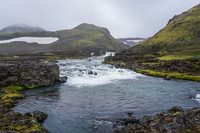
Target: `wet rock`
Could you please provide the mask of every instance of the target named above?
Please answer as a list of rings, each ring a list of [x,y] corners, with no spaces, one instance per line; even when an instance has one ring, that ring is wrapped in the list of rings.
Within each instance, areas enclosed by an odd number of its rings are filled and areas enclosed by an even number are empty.
[[[175,133],[182,130],[187,129],[187,131],[193,131],[194,127],[198,127],[196,126],[200,125],[200,108],[193,108],[186,111],[183,111],[183,109],[179,107],[171,107],[173,108],[169,109],[167,113],[163,112],[155,115],[153,116],[144,116],[142,120],[140,121],[134,121],[135,119],[130,119],[130,121],[133,120],[133,121],[134,122],[130,122],[126,123],[124,127],[119,130],[116,130],[111,133],[134,133],[138,132],[145,133],[164,132],[171,133]]]
[[[185,96],[190,99],[195,99],[197,97],[193,96],[195,95],[189,94]]]
[[[183,109],[181,107],[177,107],[175,106],[171,108],[167,111],[170,113],[183,112]]]
[[[128,112],[127,114],[130,118],[133,114],[132,112]]]
[[[132,124],[139,123],[140,120],[133,116],[132,117],[126,118],[125,121],[125,125]]]
[[[88,73],[90,75],[94,74],[93,73],[93,71],[89,70]]]
[[[44,121],[48,116],[48,115],[40,111],[34,111],[33,113],[33,117],[40,123],[44,122]]]
[[[23,115],[27,117],[32,117],[31,113],[29,112],[28,112]]]
[[[166,80],[171,80],[171,77],[167,76],[163,78]]]
[[[59,77],[59,78],[58,82],[61,83],[66,83],[68,78],[69,77],[65,76],[63,77]]]

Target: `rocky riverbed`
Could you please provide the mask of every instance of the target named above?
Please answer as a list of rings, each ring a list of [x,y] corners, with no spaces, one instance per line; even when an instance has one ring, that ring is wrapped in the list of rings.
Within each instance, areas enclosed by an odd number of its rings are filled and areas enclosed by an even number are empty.
[[[130,116],[129,118],[125,119],[122,121],[120,121],[126,125],[126,126],[118,130],[113,131],[112,133],[199,133],[200,131],[200,108],[194,108],[184,111],[183,110],[181,107],[173,107],[166,112],[162,112],[157,114],[153,116],[145,116],[140,120],[134,117],[135,116]]]

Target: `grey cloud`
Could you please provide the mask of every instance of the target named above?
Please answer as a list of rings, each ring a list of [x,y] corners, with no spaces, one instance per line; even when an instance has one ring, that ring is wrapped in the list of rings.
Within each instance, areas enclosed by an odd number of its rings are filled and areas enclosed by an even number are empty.
[[[173,17],[174,15],[179,14],[200,3],[196,0],[132,0],[79,0],[2,0],[0,3],[0,17],[1,21],[0,25],[0,29],[4,27],[8,26],[12,24],[21,23],[27,24],[35,26],[39,26],[47,30],[56,31],[54,30],[70,29],[82,23],[91,23],[99,26],[108,28],[114,37],[148,37],[153,35],[166,25],[169,19]]]

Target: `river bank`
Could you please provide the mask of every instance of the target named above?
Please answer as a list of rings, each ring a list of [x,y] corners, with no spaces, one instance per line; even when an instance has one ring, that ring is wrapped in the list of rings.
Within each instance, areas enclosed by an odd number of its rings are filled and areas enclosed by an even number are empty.
[[[116,53],[116,55],[111,57],[112,56],[106,57],[104,62],[108,64],[111,64],[118,68],[122,68],[129,69],[142,74],[157,77],[162,77],[166,79],[170,79],[170,78],[187,80],[196,81],[200,81],[200,68],[198,63],[198,59],[196,60],[184,60],[178,59],[164,60],[160,60],[156,58],[150,56],[150,54],[148,58],[146,51],[129,49],[130,50],[126,50]]]
[[[196,133],[200,132],[200,108],[194,108],[184,111],[183,110],[181,107],[172,107],[172,108],[167,111],[168,112],[163,112],[156,114],[153,116],[145,116],[140,120],[134,117],[135,116],[131,116],[128,118],[124,119],[123,124],[124,122],[126,126],[118,130],[113,131],[112,133]]]
[[[47,118],[47,114],[43,113],[44,112],[36,111],[32,112],[33,114],[33,115],[29,112],[22,114],[18,112],[14,112],[11,108],[13,108],[18,101],[25,98],[26,97],[19,93],[20,90],[22,90],[22,87],[16,86],[9,86],[0,89],[0,132],[7,133],[48,133],[47,129],[46,129],[42,126],[42,122]]]
[[[47,114],[43,113],[44,112],[36,111],[32,112],[32,114],[28,112],[28,113],[23,114],[16,112],[14,112],[11,108],[15,107],[16,103],[21,99],[23,99],[26,97],[19,93],[20,89],[21,90],[40,87],[53,85],[54,84],[59,81],[59,68],[57,64],[48,62],[25,61],[1,61],[0,64],[0,120],[0,131],[3,132],[9,132],[16,133],[14,132],[29,133],[45,133],[49,132],[40,124],[47,118]]]

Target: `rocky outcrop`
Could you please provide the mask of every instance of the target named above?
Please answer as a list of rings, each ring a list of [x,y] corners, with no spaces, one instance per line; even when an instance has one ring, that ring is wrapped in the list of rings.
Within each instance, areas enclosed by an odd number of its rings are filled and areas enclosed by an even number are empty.
[[[8,62],[0,62],[0,85],[1,87],[5,86],[14,85],[21,86],[25,88],[31,88],[45,86],[51,85],[55,83],[58,80],[59,76],[59,66],[53,63],[47,62],[21,61],[13,61]]]
[[[200,73],[200,69],[199,67],[195,67],[191,62],[184,60],[175,60],[164,61],[160,61],[157,59],[150,57],[142,57],[143,53],[135,50],[128,50],[115,54],[117,55],[113,56],[106,57],[104,62],[107,63],[113,64],[116,67],[127,68],[137,71],[137,69],[150,70],[170,72],[189,73],[197,74]]]
[[[153,116],[144,116],[142,120],[139,123],[135,117],[133,120],[133,118],[126,124],[128,125],[122,128],[123,129],[113,131],[112,133],[139,133],[137,132],[144,133],[154,133],[158,132],[167,133],[175,133],[181,131],[186,131],[183,133],[189,133],[189,131],[191,131],[195,132],[196,130],[199,131],[198,128],[199,128],[198,125],[200,125],[200,108],[193,108],[186,111],[183,111],[183,109],[179,107],[174,107],[169,110],[168,111],[167,113],[165,112],[160,113]]]
[[[48,133],[47,129],[44,128],[41,124],[47,117],[48,116],[44,113],[39,111],[35,111],[33,117],[30,112],[23,114],[16,112],[14,112],[11,108],[15,106],[19,99],[24,98],[24,96],[17,91],[20,88],[16,86],[11,86],[9,87],[10,88],[6,87],[2,89],[0,87],[0,132],[3,133],[18,133],[18,132],[22,133],[26,132],[27,133]]]

